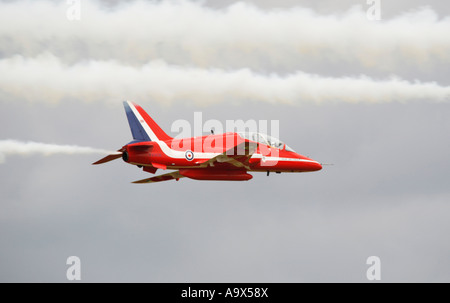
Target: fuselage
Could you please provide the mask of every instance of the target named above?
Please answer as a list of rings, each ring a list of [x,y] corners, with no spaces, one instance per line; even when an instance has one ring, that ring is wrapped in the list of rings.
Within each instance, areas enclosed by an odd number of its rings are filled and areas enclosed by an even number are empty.
[[[322,167],[320,163],[314,160],[287,149],[285,144],[279,148],[262,143],[246,139],[237,133],[220,134],[179,139],[172,139],[164,141],[132,142],[124,146],[123,149],[126,153],[124,159],[128,163],[141,166],[152,166],[158,168],[162,166],[168,169],[186,169],[205,168],[204,163],[213,158],[217,157],[230,150],[232,147],[246,142],[251,143],[257,143],[257,149],[251,156],[248,161],[248,165],[240,167],[228,165],[227,158],[224,157],[224,162],[215,163],[213,167],[217,169],[237,170],[283,172],[308,172],[321,170]],[[234,151],[235,156],[239,156],[239,151]],[[242,156],[245,157],[245,152],[242,152]],[[226,155],[232,155],[231,152]]]

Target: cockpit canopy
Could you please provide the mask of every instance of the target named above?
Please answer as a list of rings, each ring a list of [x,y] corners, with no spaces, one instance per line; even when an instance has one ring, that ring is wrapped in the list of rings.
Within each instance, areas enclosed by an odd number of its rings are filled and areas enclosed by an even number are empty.
[[[238,132],[238,133],[242,138],[264,144],[268,145],[275,148],[282,149],[285,147],[287,151],[296,152],[288,146],[283,142],[276,138],[270,136],[266,134],[251,132]]]

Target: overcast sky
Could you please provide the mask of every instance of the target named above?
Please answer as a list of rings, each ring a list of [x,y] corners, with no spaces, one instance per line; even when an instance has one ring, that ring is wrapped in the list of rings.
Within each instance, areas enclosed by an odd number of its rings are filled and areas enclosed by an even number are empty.
[[[447,1],[381,1],[381,21],[369,21],[366,0],[314,1],[176,1],[81,1],[81,21],[68,21],[66,1],[0,1],[0,206],[0,282],[65,282],[68,256],[80,256],[83,282],[365,282],[368,256],[381,257],[382,282],[450,282],[450,189],[450,119],[450,8]],[[119,160],[99,166],[91,166],[107,150],[117,150],[132,139],[122,104],[125,99],[136,101],[170,134],[172,122],[180,118],[193,122],[194,112],[202,111],[204,120],[280,120],[280,138],[298,152],[321,162],[335,164],[315,173],[270,175],[255,173],[249,182],[201,182],[185,178],[177,182],[138,185],[129,183],[151,175]]]

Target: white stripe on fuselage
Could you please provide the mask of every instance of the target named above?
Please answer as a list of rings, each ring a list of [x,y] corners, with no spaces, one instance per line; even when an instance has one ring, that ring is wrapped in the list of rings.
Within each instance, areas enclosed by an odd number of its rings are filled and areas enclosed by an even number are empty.
[[[316,161],[314,160],[295,158],[276,157],[264,156],[263,155],[258,153],[253,155],[252,158],[261,158],[266,161],[280,161],[299,162],[304,162],[315,163],[320,164]]]
[[[261,159],[265,162],[266,161],[274,161],[279,162],[283,161],[292,162],[304,162],[315,163],[320,164],[316,161],[307,159],[276,157],[264,156],[258,153],[254,153],[251,158],[257,159]],[[180,151],[174,150],[169,147],[166,142],[162,141],[154,141],[161,149],[163,153],[167,156],[171,158],[178,159],[185,159],[185,151]],[[201,160],[205,159],[209,160],[224,153],[212,153],[194,152],[194,160]]]

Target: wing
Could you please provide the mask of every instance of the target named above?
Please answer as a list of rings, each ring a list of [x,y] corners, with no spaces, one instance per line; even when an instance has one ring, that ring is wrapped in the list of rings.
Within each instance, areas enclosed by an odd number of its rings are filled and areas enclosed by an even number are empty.
[[[180,171],[177,171],[173,172],[157,176],[145,179],[132,182],[133,183],[137,184],[152,183],[158,182],[171,180],[175,179],[178,181],[179,179],[184,177],[178,172]]]
[[[202,166],[214,166],[215,163],[228,163],[234,166],[246,168],[248,170],[250,170],[249,165],[249,160],[256,151],[258,147],[258,143],[250,141],[246,141],[239,144],[230,149],[223,153],[202,163],[201,162]]]

